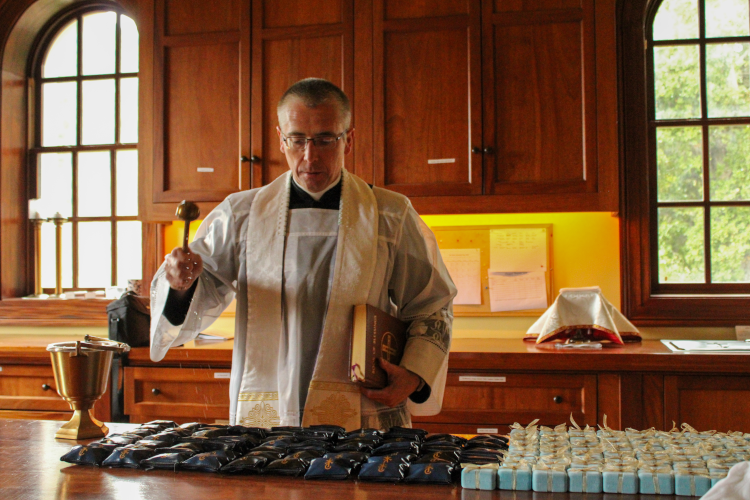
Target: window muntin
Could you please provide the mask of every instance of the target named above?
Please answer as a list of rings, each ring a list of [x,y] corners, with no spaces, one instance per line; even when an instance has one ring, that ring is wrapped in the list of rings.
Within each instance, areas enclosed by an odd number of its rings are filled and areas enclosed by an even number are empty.
[[[32,151],[36,163],[39,194],[49,217],[56,211],[69,220],[63,226],[63,290],[95,290],[114,285],[125,286],[128,279],[139,279],[142,273],[141,224],[138,219],[138,153],[137,149],[138,123],[138,33],[134,21],[116,9],[100,10],[89,9],[72,14],[42,46],[43,53],[34,75],[37,85],[37,146]],[[53,223],[45,222],[42,226],[42,285],[47,293],[55,287],[55,232]]]
[[[750,127],[750,43],[747,0],[663,0],[656,12],[649,35],[647,55],[651,69],[650,89],[652,170],[656,186],[651,192],[652,253],[652,290],[657,293],[709,293],[738,292],[736,288],[721,288],[726,284],[750,283],[750,244],[744,244],[737,234],[745,234],[750,226],[750,203],[747,192],[750,181],[750,157],[747,153]]]

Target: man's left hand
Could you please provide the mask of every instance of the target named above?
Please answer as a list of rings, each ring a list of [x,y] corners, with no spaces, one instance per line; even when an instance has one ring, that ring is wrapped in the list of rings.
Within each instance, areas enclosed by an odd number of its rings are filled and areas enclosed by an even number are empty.
[[[368,398],[383,404],[389,407],[394,407],[401,403],[417,389],[421,381],[420,377],[408,370],[397,365],[395,365],[381,358],[378,358],[381,368],[386,372],[388,378],[388,382],[386,387],[380,390],[360,388],[361,393]]]

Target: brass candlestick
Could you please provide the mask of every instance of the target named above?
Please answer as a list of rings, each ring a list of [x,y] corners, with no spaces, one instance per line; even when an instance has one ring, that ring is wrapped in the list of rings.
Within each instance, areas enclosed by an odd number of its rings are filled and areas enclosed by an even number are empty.
[[[42,259],[41,248],[41,233],[42,223],[46,220],[35,214],[29,220],[33,226],[34,236],[33,240],[34,250],[34,294],[24,298],[33,299],[45,299],[49,297],[47,294],[42,293],[41,276]]]
[[[56,247],[56,282],[55,293],[49,297],[51,298],[64,298],[62,294],[62,224],[68,220],[61,215],[58,211],[52,218],[46,220],[55,224]]]

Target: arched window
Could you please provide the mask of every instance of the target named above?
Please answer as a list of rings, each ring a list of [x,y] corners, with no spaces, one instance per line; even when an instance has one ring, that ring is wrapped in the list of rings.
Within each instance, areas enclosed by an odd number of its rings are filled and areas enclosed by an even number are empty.
[[[141,224],[138,220],[138,32],[134,21],[118,9],[93,6],[74,11],[57,19],[42,37],[32,69],[35,93],[33,97],[34,143],[30,156],[31,170],[36,172],[36,193],[47,217],[57,212],[68,220],[63,225],[62,259],[63,263],[63,290],[100,290],[110,286],[125,286],[128,279],[140,279],[142,271]],[[42,287],[47,294],[55,288],[55,227],[50,221],[42,224]]]
[[[623,2],[623,108],[625,222],[623,236],[623,304],[627,314],[642,323],[735,325],[746,319],[750,301],[750,109],[750,2],[746,0],[637,0],[633,3]]]

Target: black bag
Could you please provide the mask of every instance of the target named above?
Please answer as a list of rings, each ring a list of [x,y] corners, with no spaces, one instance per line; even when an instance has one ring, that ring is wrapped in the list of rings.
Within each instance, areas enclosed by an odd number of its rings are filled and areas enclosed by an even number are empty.
[[[107,305],[109,325],[109,340],[126,343],[132,347],[149,347],[150,315],[149,297],[140,297],[131,291],[124,294],[118,299]]]

